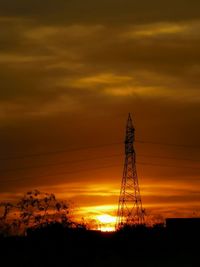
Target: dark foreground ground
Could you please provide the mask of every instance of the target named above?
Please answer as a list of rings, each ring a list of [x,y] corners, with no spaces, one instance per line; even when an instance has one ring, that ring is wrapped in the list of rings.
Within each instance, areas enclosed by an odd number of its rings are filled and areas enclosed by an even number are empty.
[[[39,267],[54,266],[58,267],[65,266],[95,267],[100,266],[100,267],[113,266],[118,267],[127,266],[154,266],[152,267],[178,266],[185,267],[200,266],[200,245],[199,232],[195,230],[170,231],[164,228],[148,229],[144,228],[115,233],[105,233],[82,230],[67,230],[58,225],[53,227],[35,231],[30,233],[25,237],[10,237],[0,239],[1,249],[0,262],[0,266],[4,267],[8,266],[21,267]]]

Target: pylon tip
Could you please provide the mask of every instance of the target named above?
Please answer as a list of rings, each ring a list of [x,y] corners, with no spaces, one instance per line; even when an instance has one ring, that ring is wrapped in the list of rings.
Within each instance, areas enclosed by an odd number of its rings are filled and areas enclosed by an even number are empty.
[[[131,117],[131,113],[128,113],[128,120],[132,120]]]

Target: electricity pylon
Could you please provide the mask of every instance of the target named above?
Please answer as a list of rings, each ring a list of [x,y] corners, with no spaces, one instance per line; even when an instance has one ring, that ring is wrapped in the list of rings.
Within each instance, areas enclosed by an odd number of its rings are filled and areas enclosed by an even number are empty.
[[[119,229],[126,225],[131,226],[145,223],[144,222],[144,212],[142,207],[142,203],[139,186],[136,168],[136,156],[134,148],[135,134],[135,129],[134,129],[130,113],[129,114],[126,128],[125,149],[125,160],[121,188],[119,199],[118,210],[117,216],[116,229]]]

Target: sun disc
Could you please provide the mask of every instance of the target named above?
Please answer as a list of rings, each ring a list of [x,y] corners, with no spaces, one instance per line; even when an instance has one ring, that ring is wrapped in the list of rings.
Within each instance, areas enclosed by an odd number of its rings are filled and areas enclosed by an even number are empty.
[[[102,223],[107,224],[111,223],[115,223],[116,219],[115,217],[110,215],[104,214],[105,215],[101,215],[97,216],[98,221],[100,221]]]

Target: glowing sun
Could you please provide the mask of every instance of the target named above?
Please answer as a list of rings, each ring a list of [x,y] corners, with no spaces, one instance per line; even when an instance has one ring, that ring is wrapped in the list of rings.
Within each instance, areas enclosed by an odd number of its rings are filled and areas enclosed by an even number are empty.
[[[113,216],[105,214],[106,215],[101,215],[97,216],[97,218],[100,223],[107,224],[114,224],[116,222],[116,218]]]

